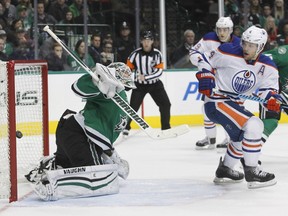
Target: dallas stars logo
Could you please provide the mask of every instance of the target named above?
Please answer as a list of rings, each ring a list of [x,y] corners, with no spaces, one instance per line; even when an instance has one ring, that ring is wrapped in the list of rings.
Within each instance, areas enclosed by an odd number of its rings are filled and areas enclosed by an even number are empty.
[[[121,132],[124,128],[125,130],[125,127],[127,123],[127,119],[128,117],[120,115],[120,121],[116,126],[115,124],[115,129],[114,130],[118,132]]]

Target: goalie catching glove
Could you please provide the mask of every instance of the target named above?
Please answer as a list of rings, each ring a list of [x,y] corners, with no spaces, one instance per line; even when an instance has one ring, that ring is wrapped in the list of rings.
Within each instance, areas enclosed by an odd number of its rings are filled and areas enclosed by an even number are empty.
[[[281,108],[281,103],[283,103],[283,100],[280,95],[274,92],[270,91],[267,95],[265,99],[266,99],[266,103],[264,103],[264,105],[269,111],[280,112]]]
[[[197,72],[196,75],[197,80],[198,78],[199,84],[198,89],[199,93],[200,93],[209,97],[211,96],[213,92],[213,88],[215,88],[215,79],[214,74],[210,71],[206,69],[203,68],[202,71]]]
[[[125,89],[123,84],[118,80],[116,79],[115,74],[115,70],[111,69],[109,69],[105,66],[101,64],[97,63],[96,64],[95,68],[92,69],[94,73],[98,78],[98,80],[97,80],[93,77],[92,76],[92,80],[95,86],[99,87],[98,88],[108,99],[113,98],[117,91],[117,94]]]

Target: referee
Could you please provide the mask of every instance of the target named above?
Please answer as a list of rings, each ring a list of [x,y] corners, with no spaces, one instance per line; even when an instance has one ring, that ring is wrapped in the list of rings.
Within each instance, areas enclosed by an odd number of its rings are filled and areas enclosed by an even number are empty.
[[[141,35],[141,47],[133,51],[129,56],[127,60],[127,64],[134,73],[136,89],[133,89],[130,100],[130,105],[135,111],[139,110],[140,106],[143,101],[146,94],[149,93],[156,104],[159,108],[161,120],[161,129],[163,130],[170,129],[170,110],[171,104],[162,82],[160,78],[163,72],[163,61],[161,52],[153,47],[154,37],[152,31],[144,31]],[[126,126],[125,130],[123,130],[123,135],[128,137],[131,126],[131,119],[129,119]]]

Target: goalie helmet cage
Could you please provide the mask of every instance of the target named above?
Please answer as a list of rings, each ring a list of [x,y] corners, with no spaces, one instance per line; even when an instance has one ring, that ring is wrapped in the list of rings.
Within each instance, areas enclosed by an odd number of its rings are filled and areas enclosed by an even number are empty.
[[[38,60],[28,60],[16,61],[0,62],[0,152],[0,199],[9,199],[9,202],[18,201],[18,183],[24,180],[24,175],[28,173],[29,169],[33,168],[38,162],[41,157],[49,154],[48,103],[48,69],[46,61]],[[16,138],[16,131],[19,130],[24,136]]]

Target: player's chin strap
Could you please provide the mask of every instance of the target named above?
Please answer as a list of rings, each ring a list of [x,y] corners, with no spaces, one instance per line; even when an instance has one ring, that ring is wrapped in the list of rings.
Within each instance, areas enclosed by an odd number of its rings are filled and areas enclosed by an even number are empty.
[[[240,94],[223,90],[217,89],[213,89],[213,93],[215,94],[219,94],[227,97],[240,98],[247,100],[249,100],[261,103],[265,103],[268,101],[264,99],[259,97],[256,95],[250,95]],[[281,104],[282,109],[283,108],[288,108],[288,95],[286,93],[282,92],[281,91],[280,95],[284,102],[284,103]]]
[[[163,139],[168,138],[175,137],[179,135],[184,134],[190,131],[188,125],[182,125],[178,126],[174,131],[172,127],[169,132],[172,132],[170,133],[166,132],[168,133],[159,132],[150,127],[146,121],[138,115],[136,111],[121,97],[120,97],[118,93],[117,92],[113,98],[110,98],[114,101],[113,102],[129,116],[148,136],[154,139]],[[47,25],[42,29],[45,31],[62,46],[67,53],[88,73],[97,81],[99,79],[87,65],[68,48],[64,42],[59,39],[55,33],[51,31],[48,25]]]

